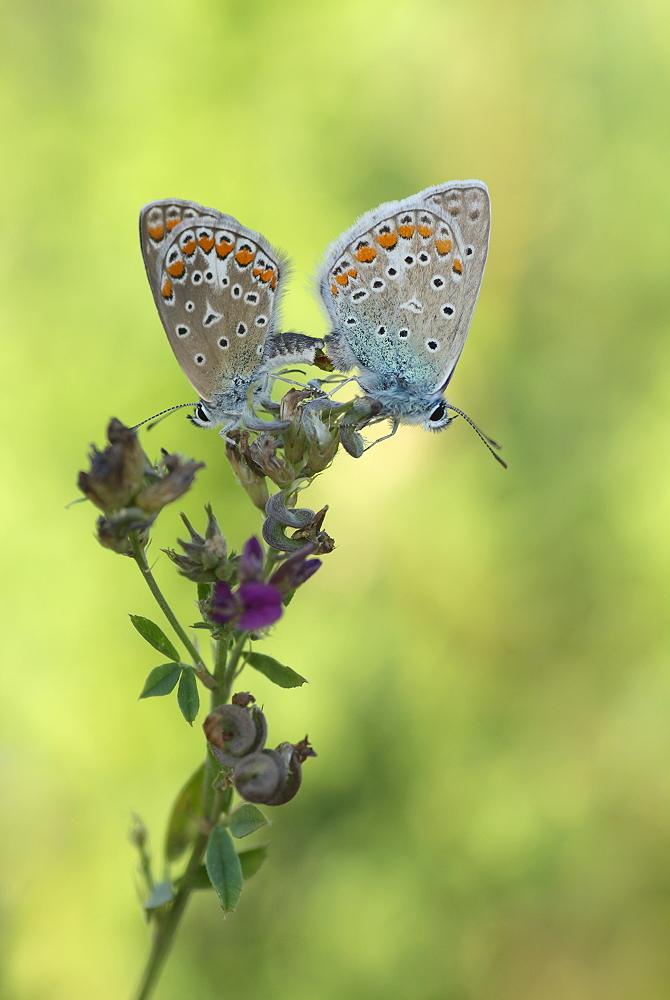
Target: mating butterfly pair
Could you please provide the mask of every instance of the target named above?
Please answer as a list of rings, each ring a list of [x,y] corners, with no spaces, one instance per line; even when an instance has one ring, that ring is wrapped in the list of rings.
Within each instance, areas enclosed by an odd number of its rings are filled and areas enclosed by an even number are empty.
[[[450,423],[449,406],[443,396],[463,348],[484,272],[489,242],[490,204],[486,185],[477,180],[453,181],[427,189],[402,201],[386,203],[367,213],[328,247],[319,277],[319,291],[333,329],[325,339],[325,351],[340,372],[358,369],[356,379],[364,392],[381,404],[380,415],[402,423],[419,424],[436,431]],[[313,364],[324,341],[293,332],[277,332],[278,308],[289,264],[261,235],[245,228],[232,217],[186,200],[165,199],[145,205],[140,214],[140,239],[148,278],[164,328],[182,370],[200,397],[192,419],[202,427],[233,426],[246,403],[248,390],[266,374],[291,364]]]

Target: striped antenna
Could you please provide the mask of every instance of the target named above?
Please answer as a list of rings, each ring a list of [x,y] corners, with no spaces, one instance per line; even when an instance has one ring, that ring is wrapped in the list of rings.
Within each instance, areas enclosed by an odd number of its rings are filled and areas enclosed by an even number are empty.
[[[188,407],[193,407],[198,404],[191,402],[192,403],[179,404],[161,412],[139,423],[130,429],[136,431],[141,427],[148,423],[155,420],[147,430],[150,430],[169,414],[181,408]]]

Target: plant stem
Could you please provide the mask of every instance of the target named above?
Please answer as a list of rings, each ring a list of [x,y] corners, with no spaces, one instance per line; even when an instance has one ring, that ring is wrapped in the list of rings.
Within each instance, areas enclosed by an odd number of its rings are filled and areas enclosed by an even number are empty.
[[[157,914],[154,918],[155,926],[151,949],[135,1000],[148,1000],[156,985],[171,949],[175,934],[184,913],[206,850],[209,834],[201,831],[195,840],[189,862],[174,899],[169,909],[162,917]],[[212,681],[212,708],[227,702],[234,677],[248,634],[243,632],[229,648],[229,640],[221,639],[217,644],[214,676],[208,675]],[[221,809],[221,793],[212,788],[219,766],[208,749],[206,758],[203,792],[203,817],[210,828],[217,822]],[[173,616],[152,577],[145,570],[146,560],[135,558],[147,579],[153,581],[157,593],[151,588],[174,628]]]
[[[150,954],[136,995],[135,1000],[147,1000],[157,983],[171,948],[177,928],[184,913],[193,887],[193,882],[202,862],[208,840],[208,834],[199,833],[195,842],[189,863],[174,900],[164,918],[155,917],[156,925]]]
[[[131,532],[129,536],[134,558],[155,599],[169,622],[192,658],[196,673],[205,686],[211,689],[216,688],[216,681],[209,671],[193,643],[177,619],[161,591],[149,567],[144,550],[139,540],[137,532]]]

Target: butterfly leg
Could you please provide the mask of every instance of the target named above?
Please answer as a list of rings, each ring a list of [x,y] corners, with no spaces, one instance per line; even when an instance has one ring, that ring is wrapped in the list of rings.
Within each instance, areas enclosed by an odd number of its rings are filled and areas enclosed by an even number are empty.
[[[394,418],[392,425],[392,429],[390,433],[378,439],[365,447],[364,451],[368,451],[374,446],[394,436],[399,426],[399,421]]]

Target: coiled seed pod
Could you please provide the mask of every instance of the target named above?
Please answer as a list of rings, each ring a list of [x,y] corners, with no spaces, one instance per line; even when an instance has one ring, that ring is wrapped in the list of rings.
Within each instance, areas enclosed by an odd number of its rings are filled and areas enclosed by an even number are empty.
[[[241,758],[261,750],[267,737],[267,725],[263,712],[254,705],[247,709],[235,704],[218,706],[204,721],[203,728],[213,754],[223,766],[234,767]]]
[[[285,761],[280,754],[273,750],[267,750],[250,754],[237,763],[233,772],[233,781],[240,796],[250,802],[267,803],[278,793],[286,778],[287,770]]]

